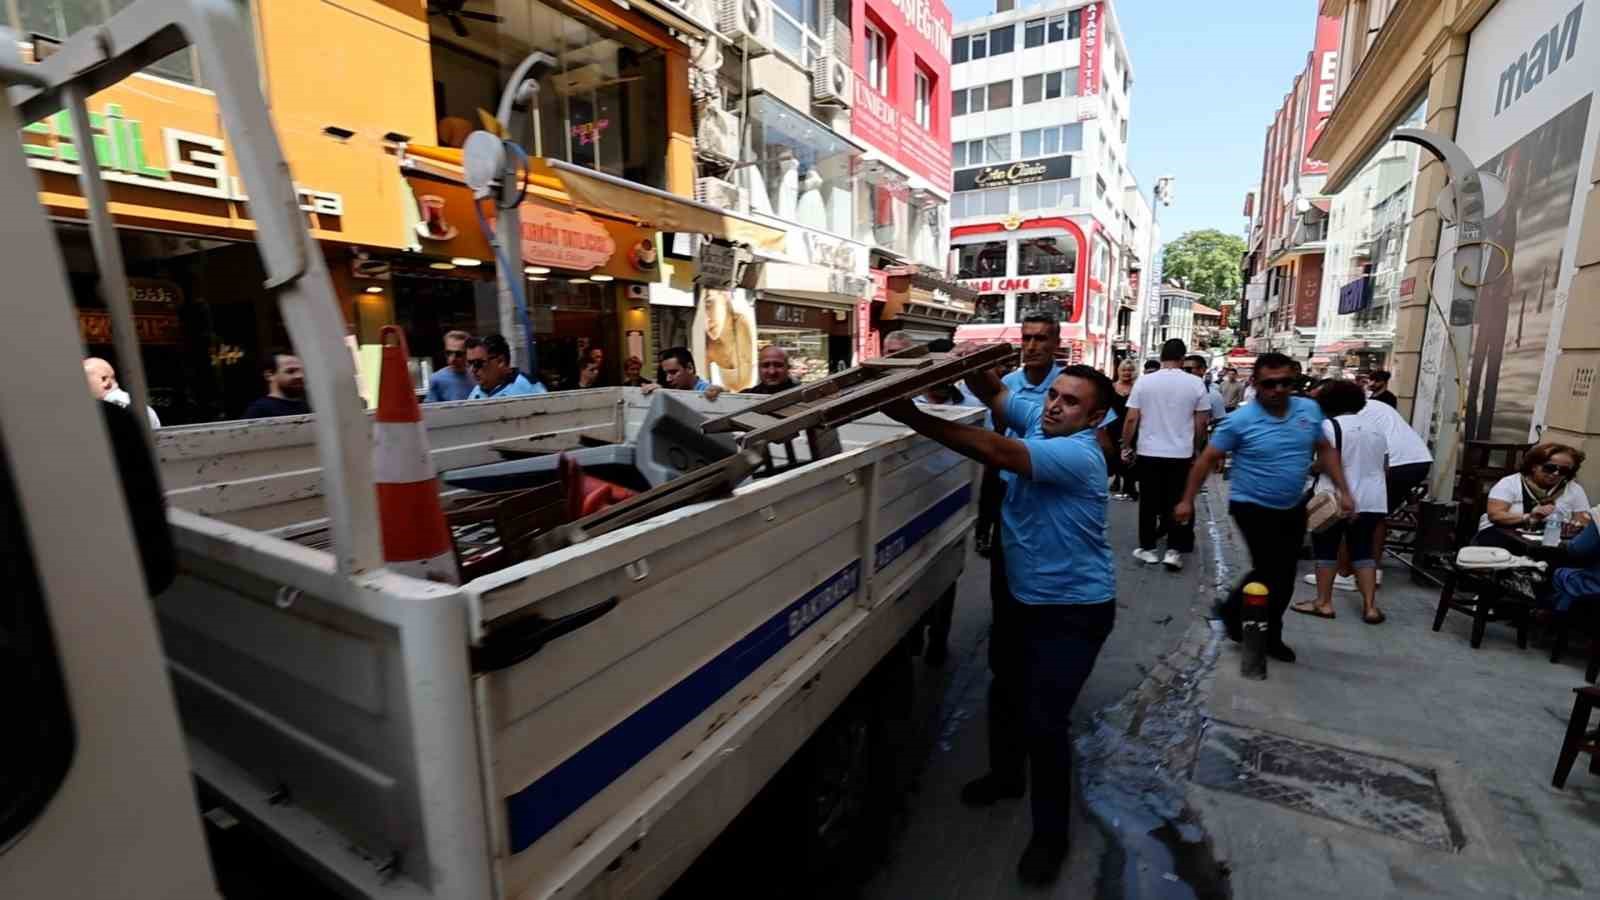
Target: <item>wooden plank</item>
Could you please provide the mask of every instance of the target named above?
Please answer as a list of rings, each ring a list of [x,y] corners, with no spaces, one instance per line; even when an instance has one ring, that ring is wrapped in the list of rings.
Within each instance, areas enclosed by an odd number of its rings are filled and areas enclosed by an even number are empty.
[[[932,364],[935,360],[931,357],[908,359],[893,357],[879,357],[862,361],[859,365],[871,369],[910,369],[923,368]]]

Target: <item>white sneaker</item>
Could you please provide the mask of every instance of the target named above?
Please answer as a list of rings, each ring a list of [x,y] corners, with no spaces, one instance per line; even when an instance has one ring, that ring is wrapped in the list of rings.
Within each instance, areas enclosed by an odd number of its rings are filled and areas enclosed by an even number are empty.
[[[1181,555],[1177,551],[1168,549],[1161,561],[1166,568],[1171,571],[1178,571],[1182,569],[1183,563]]]
[[[1148,550],[1140,548],[1136,548],[1132,555],[1138,560],[1143,563],[1152,565],[1161,562],[1161,558],[1157,556],[1153,550]]]

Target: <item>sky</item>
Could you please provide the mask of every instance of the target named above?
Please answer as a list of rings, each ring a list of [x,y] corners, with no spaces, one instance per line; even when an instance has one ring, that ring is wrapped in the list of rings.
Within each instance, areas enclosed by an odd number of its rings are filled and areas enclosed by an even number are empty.
[[[1257,188],[1266,129],[1313,48],[1317,2],[1308,0],[1112,0],[1132,60],[1134,81],[1129,122],[1129,162],[1147,198],[1158,176],[1177,176],[1173,204],[1159,211],[1162,240],[1168,242],[1187,231],[1211,228],[1242,235],[1244,195]],[[956,22],[992,13],[994,0],[947,0]],[[1020,7],[1034,5],[1038,0],[1019,0]]]

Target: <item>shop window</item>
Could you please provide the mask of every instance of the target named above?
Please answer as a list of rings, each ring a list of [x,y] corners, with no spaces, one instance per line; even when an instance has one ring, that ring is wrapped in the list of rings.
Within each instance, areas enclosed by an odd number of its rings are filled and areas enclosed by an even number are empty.
[[[1037,129],[1020,132],[1020,158],[1026,159],[1039,156],[1041,152],[1042,140],[1042,130]]]
[[[859,152],[854,146],[817,121],[768,94],[757,93],[749,101],[754,158],[759,161],[752,169],[751,192],[764,191],[771,213],[812,228],[847,235],[853,233],[853,163]]]
[[[1078,206],[1079,183],[1077,179],[1062,179],[1017,187],[1017,210],[1022,211],[1045,210],[1057,208],[1069,208]]]
[[[915,73],[915,122],[924,129],[931,129],[932,124],[934,97],[933,78],[919,66]]]
[[[809,69],[816,57],[821,51],[821,40],[823,8],[822,0],[773,0],[772,7],[776,14],[774,18],[774,42],[779,50],[790,56]]]
[[[1022,100],[1023,104],[1039,103],[1042,99],[1043,76],[1036,74],[1023,77]]]
[[[996,28],[989,33],[989,56],[997,56],[1012,52],[1014,48],[1015,26],[1007,26],[1000,28]]]
[[[1063,323],[1072,320],[1074,309],[1074,291],[1059,291],[1057,292],[1037,292],[1021,293],[1017,295],[1017,321],[1023,321],[1032,316],[1047,316]]]
[[[1059,72],[1050,72],[1045,77],[1044,92],[1046,99],[1056,99],[1062,96],[1063,73]]]
[[[1071,152],[1081,152],[1083,148],[1083,127],[1081,123],[1072,123],[1061,127],[1060,146],[1060,152],[1064,153]]]
[[[967,278],[1000,277],[1006,275],[1008,242],[1003,240],[961,245],[958,248],[958,277]]]
[[[1048,17],[1046,26],[1047,41],[1051,43],[1062,41],[1066,39],[1067,16],[1058,14]]]
[[[951,96],[951,113],[952,117],[956,117],[964,115],[968,112],[968,92],[965,90],[953,90]]]
[[[513,119],[511,137],[534,155],[553,157],[653,187],[665,187],[666,104],[667,82],[664,52],[622,30],[607,28],[595,20],[583,19],[538,2],[528,2],[523,13],[499,26],[500,57],[496,61],[459,45],[449,26],[436,17],[430,19],[437,114],[476,123],[478,109],[495,109],[506,80],[531,50],[549,54],[557,63],[539,78],[539,115]]]
[[[979,296],[975,302],[974,314],[971,322],[977,324],[999,324],[1004,322],[1005,298],[1002,294],[984,294]]]
[[[888,42],[882,32],[869,24],[865,29],[866,66],[869,86],[880,93],[887,94],[889,90],[889,61]]]
[[[1012,104],[1012,81],[1006,81],[993,83],[988,86],[988,109],[995,110],[1009,108]]]
[[[1071,274],[1076,272],[1078,250],[1076,240],[1070,236],[1062,235],[1023,240],[1018,242],[1018,274],[1023,276],[1053,274]]]
[[[1042,46],[1045,42],[1045,20],[1041,18],[1028,21],[1024,26],[1024,49]]]
[[[951,214],[954,218],[963,218],[990,215],[1003,215],[1009,211],[1009,188],[993,188],[984,190],[958,192],[952,195]]]
[[[952,42],[952,64],[960,64],[969,61],[969,38],[965,36],[955,38]]]
[[[13,0],[0,9],[0,20],[20,35],[35,34],[61,42],[77,31],[102,24],[113,15],[129,5],[133,0]],[[187,84],[198,85],[198,58],[191,46],[176,52],[152,64],[144,71],[148,74]],[[242,6],[247,0],[237,0]]]

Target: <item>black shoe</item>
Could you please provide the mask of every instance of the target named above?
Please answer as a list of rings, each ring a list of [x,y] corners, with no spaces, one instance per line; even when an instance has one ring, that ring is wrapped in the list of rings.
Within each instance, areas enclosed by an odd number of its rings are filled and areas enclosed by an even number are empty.
[[[1296,655],[1293,650],[1280,641],[1268,646],[1265,650],[1266,655],[1273,659],[1286,663],[1294,663],[1296,660]]]
[[[1049,886],[1056,881],[1068,853],[1068,844],[1064,841],[1045,841],[1035,837],[1030,840],[1019,861],[1017,868],[1019,879],[1024,885],[1039,887]]]
[[[1235,643],[1240,643],[1242,639],[1242,620],[1238,609],[1230,607],[1225,601],[1214,607],[1213,615],[1223,623],[1228,639]]]
[[[1025,793],[1025,784],[1021,782],[1011,782],[1003,781],[993,774],[989,773],[966,784],[961,791],[961,802],[968,807],[990,807],[1001,799],[1020,799]]]

